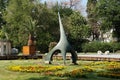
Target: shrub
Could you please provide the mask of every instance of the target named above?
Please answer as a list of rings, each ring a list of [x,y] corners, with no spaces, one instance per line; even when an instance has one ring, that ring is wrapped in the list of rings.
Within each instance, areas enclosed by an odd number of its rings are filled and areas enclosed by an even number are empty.
[[[100,50],[103,52],[107,51],[107,50],[111,52],[113,51],[113,48],[111,43],[100,43],[101,45],[99,49]]]
[[[120,43],[111,43],[97,42],[89,42],[91,43],[87,43],[83,45],[82,46],[82,51],[85,52],[98,52],[96,51],[101,50],[103,52],[107,51],[107,50],[111,52],[114,51],[116,51],[120,49]]]
[[[87,39],[79,39],[81,40],[70,39],[69,41],[72,46],[75,50],[75,51],[80,52],[82,51],[82,45],[89,42]]]
[[[83,45],[82,44],[82,48],[83,52],[97,52],[101,47],[101,43],[99,42],[89,42],[91,43],[87,43]]]

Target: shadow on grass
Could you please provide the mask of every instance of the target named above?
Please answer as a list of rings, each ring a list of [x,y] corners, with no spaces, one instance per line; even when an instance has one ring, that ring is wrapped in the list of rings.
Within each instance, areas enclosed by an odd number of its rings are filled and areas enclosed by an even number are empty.
[[[26,79],[27,80],[113,80],[113,79],[100,77],[95,77],[81,78],[77,78],[65,77],[61,77],[47,76],[43,76],[41,77],[34,77]],[[115,80],[120,80],[120,79],[114,79]]]
[[[42,76],[44,77],[33,77],[25,80],[82,80],[80,79],[73,78],[65,77],[55,77],[49,76],[51,77],[47,76]]]
[[[36,77],[38,78],[34,77],[33,78],[25,79],[28,80],[50,80],[50,78],[48,77]]]

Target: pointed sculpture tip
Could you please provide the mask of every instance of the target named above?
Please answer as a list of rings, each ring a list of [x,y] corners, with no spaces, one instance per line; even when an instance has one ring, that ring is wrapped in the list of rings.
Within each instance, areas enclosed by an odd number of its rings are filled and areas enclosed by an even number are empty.
[[[60,14],[58,10],[58,17],[60,20]]]
[[[60,14],[58,10],[58,12],[58,17]]]

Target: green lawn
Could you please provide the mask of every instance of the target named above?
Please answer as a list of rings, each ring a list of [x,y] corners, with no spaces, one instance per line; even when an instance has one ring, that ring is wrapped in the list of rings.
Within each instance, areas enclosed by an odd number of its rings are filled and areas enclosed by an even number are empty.
[[[100,77],[98,77],[92,74],[89,74],[87,78],[79,78],[81,79],[75,78],[65,77],[61,77],[51,76],[41,75],[38,73],[32,73],[20,72],[16,72],[7,70],[7,67],[13,65],[25,65],[23,66],[28,65],[45,65],[43,61],[41,60],[0,60],[0,80],[120,80],[120,79],[115,79]],[[68,64],[65,66],[69,67],[66,69],[69,70],[81,67],[81,64],[83,64],[89,63],[89,61],[78,61],[78,63],[81,63],[78,65],[72,65],[71,66],[70,61],[67,61]],[[61,61],[57,61],[53,63],[55,64],[53,65],[58,65],[58,63],[63,65]]]

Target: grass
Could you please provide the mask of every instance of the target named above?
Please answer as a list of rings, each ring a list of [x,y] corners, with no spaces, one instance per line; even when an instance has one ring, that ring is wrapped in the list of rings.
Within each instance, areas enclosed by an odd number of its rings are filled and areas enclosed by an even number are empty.
[[[13,65],[25,65],[23,66],[28,65],[47,65],[45,64],[44,64],[43,60],[37,59],[39,60],[0,60],[0,80],[103,80],[101,79],[106,80],[114,80],[110,78],[99,77],[94,75],[96,74],[92,73],[94,74],[89,74],[87,78],[82,78],[78,79],[78,78],[62,77],[51,76],[41,75],[38,73],[32,73],[20,72],[16,72],[7,70],[7,67]],[[72,65],[71,66],[70,61],[67,61],[68,64],[65,66],[69,67],[66,69],[67,71],[77,68],[81,67],[82,63],[83,64],[89,63],[89,61],[79,61],[77,62],[81,64],[77,65]],[[63,65],[62,62],[63,61],[54,61],[53,65]],[[115,80],[120,80],[120,79],[114,79]]]

